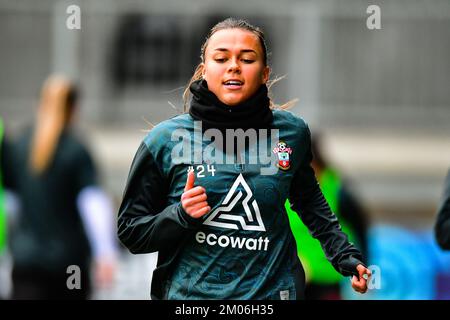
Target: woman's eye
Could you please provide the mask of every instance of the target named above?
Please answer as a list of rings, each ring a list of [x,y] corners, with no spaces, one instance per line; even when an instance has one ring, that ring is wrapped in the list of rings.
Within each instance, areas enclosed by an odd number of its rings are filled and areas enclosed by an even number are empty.
[[[221,63],[225,62],[226,59],[224,58],[216,58],[215,61]]]
[[[252,63],[255,61],[251,59],[243,59],[241,60],[245,63]]]

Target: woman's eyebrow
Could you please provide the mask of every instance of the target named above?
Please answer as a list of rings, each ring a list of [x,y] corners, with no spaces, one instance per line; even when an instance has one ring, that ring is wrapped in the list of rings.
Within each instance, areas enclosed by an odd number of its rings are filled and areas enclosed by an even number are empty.
[[[243,49],[239,51],[241,52],[239,53],[246,53],[248,52],[257,54],[257,52],[255,50],[251,49]],[[216,48],[215,51],[226,52],[228,52],[231,51],[225,48]]]

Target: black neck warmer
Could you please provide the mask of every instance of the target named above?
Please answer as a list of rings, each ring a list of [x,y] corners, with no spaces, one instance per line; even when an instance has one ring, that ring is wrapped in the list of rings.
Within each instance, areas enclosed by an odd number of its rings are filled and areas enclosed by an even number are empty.
[[[198,121],[202,121],[202,127],[203,131],[212,128],[218,129],[223,132],[227,129],[236,129],[241,128],[244,130],[251,128],[258,129],[270,129],[273,119],[272,111],[270,108],[270,101],[268,97],[267,85],[262,85],[253,96],[241,104],[233,106],[229,106],[220,101],[208,88],[205,80],[197,80],[191,84],[190,89],[193,95],[189,112],[194,119]]]

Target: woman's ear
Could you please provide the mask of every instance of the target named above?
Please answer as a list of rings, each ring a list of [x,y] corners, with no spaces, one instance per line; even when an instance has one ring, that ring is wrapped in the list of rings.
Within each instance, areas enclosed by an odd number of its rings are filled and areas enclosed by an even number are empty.
[[[205,79],[206,81],[205,75],[206,71],[205,69],[205,65],[204,63],[200,63],[199,66],[199,71],[200,69],[202,79]]]
[[[262,83],[265,84],[268,82],[270,75],[270,67],[266,66],[263,71],[262,76]]]

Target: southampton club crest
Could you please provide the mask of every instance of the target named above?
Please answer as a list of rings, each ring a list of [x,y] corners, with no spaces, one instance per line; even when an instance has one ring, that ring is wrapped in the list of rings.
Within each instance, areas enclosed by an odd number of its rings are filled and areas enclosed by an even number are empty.
[[[284,141],[280,141],[277,143],[277,147],[274,148],[273,151],[278,157],[278,162],[277,166],[282,170],[286,170],[290,169],[290,155],[292,152],[292,148],[288,147],[286,143]]]

